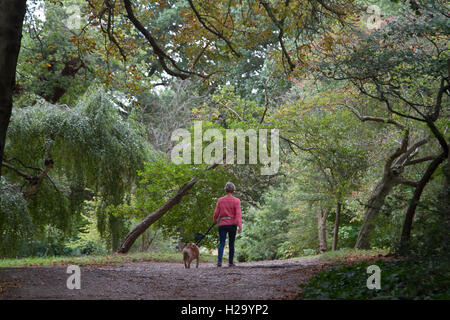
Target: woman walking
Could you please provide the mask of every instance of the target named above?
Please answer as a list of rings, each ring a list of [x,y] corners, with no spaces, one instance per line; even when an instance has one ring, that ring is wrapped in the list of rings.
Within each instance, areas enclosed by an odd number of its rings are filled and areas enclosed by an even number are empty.
[[[241,232],[242,230],[241,213],[240,200],[232,195],[235,190],[235,185],[231,182],[227,182],[225,189],[227,195],[218,199],[213,219],[215,224],[219,220],[218,226],[219,236],[218,261],[217,266],[222,267],[222,260],[227,234],[229,239],[229,267],[235,266],[233,262],[234,254],[234,244],[236,235],[236,231]]]

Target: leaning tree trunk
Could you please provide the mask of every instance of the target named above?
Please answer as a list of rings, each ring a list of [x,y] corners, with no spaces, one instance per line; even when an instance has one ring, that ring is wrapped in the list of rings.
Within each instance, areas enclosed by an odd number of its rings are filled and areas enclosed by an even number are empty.
[[[317,208],[317,213],[318,231],[319,249],[321,253],[326,252],[327,250],[326,228],[326,220],[328,216],[328,210],[324,210],[319,204]]]
[[[444,153],[443,153],[433,161],[428,167],[425,173],[419,182],[417,188],[416,188],[407,210],[402,230],[400,245],[400,253],[405,253],[408,251],[411,231],[414,215],[421,196],[425,187],[430,180],[432,175],[439,166],[448,156]]]
[[[409,249],[410,235],[415,212],[421,196],[425,187],[431,179],[433,174],[439,166],[443,162],[448,159],[449,153],[449,148],[447,143],[443,135],[439,131],[436,127],[433,122],[428,122],[427,124],[439,142],[443,150],[443,152],[437,157],[428,165],[427,169],[418,183],[412,198],[410,202],[406,213],[401,235],[400,246],[400,253],[406,254]]]
[[[363,223],[359,232],[355,248],[360,249],[370,249],[370,241],[369,237],[375,227],[376,219],[378,216],[380,209],[383,205],[387,196],[391,191],[394,186],[398,184],[394,175],[388,174],[379,182],[372,193],[367,205],[364,217]]]
[[[335,223],[334,230],[334,234],[332,248],[333,251],[337,250],[338,238],[339,226],[340,216],[342,204],[339,200],[337,203],[336,212]]]
[[[402,184],[409,186],[416,187],[417,183],[406,179],[401,176],[405,166],[410,165],[410,161],[417,153],[418,148],[428,142],[428,139],[423,139],[415,143],[408,147],[409,139],[408,131],[405,131],[404,137],[401,145],[388,159],[385,164],[384,169],[383,176],[381,180],[376,186],[371,195],[366,207],[363,223],[360,229],[356,243],[354,248],[361,249],[370,249],[370,235],[375,227],[376,220],[388,194],[389,194],[395,185]]]
[[[133,244],[140,235],[146,231],[149,227],[166,213],[173,207],[180,202],[183,196],[194,186],[198,179],[194,178],[180,187],[180,188],[174,197],[170,198],[164,205],[157,210],[153,212],[149,215],[142,221],[129,233],[124,241],[117,251],[119,253],[127,253]]]
[[[173,207],[178,204],[181,200],[196,183],[198,181],[198,177],[193,177],[192,179],[184,184],[180,187],[175,195],[171,198],[162,206],[158,209],[150,214],[133,229],[127,236],[117,251],[119,253],[127,253],[138,237],[143,233],[155,222],[165,214]],[[206,171],[214,168],[218,165],[217,163],[210,166],[203,171]]]
[[[6,134],[10,119],[12,110],[12,99],[13,89],[15,85],[15,76],[18,56],[20,48],[22,33],[22,28],[26,7],[26,0],[0,0],[0,177],[4,153]]]

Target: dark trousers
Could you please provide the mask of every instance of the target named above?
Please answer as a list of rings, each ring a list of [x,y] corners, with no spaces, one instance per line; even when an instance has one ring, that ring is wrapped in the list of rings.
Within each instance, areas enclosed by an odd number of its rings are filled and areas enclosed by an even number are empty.
[[[237,225],[226,225],[224,226],[220,226],[218,227],[219,235],[219,240],[218,259],[218,263],[221,264],[222,262],[224,247],[225,247],[226,237],[226,236],[228,232],[229,242],[229,264],[233,264],[234,252],[234,245],[237,229]]]

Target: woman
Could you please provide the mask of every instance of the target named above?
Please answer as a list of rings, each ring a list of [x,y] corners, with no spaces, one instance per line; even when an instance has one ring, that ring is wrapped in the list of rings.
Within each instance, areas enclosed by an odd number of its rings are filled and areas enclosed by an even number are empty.
[[[229,239],[229,267],[234,267],[233,259],[234,257],[234,245],[237,229],[240,234],[242,230],[241,213],[240,200],[232,195],[235,190],[235,185],[231,182],[227,182],[225,189],[227,195],[218,199],[213,219],[215,224],[219,218],[219,228],[218,226],[219,236],[218,261],[217,266],[222,267],[222,260],[226,239],[227,232]]]

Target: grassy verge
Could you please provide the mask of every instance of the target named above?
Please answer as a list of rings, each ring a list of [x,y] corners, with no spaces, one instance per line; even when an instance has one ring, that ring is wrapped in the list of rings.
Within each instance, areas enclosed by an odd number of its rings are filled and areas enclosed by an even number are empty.
[[[357,261],[371,259],[388,255],[388,250],[371,250],[349,249],[341,249],[343,250],[332,251],[326,252],[320,255],[320,257],[331,262],[344,262],[348,263],[352,261]]]
[[[386,300],[395,299],[450,299],[450,273],[449,262],[440,257],[429,258],[397,259],[380,256],[373,252],[346,252],[325,254],[323,258],[335,261],[334,266],[315,275],[305,284],[301,285],[300,299],[349,299],[353,300],[382,299]],[[381,289],[367,289],[367,279],[371,274],[366,273],[369,265],[376,265],[380,267],[381,273]]]
[[[37,266],[62,266],[74,264],[79,266],[98,265],[120,265],[131,262],[143,262],[147,261],[162,262],[182,262],[182,257],[181,253],[143,252],[145,253],[135,253],[124,255],[117,255],[117,254],[97,256],[66,256],[44,257],[32,257],[16,259],[0,259],[0,267],[14,267]],[[217,257],[213,255],[202,253],[200,261],[203,262],[216,262]]]

